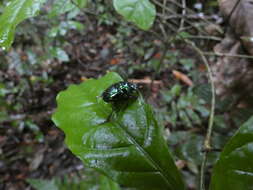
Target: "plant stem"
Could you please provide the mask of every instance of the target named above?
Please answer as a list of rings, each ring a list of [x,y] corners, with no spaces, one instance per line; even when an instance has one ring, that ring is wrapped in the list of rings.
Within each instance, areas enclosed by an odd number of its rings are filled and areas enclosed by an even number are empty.
[[[205,190],[205,169],[207,161],[207,152],[205,151],[203,155],[201,166],[200,173],[200,182],[199,189],[201,190]]]
[[[184,28],[185,17],[186,13],[186,1],[184,0],[182,0],[182,7],[183,5],[182,10],[182,17],[180,23],[179,31],[183,28]]]
[[[184,39],[185,42],[191,45],[200,56],[204,63],[206,67],[207,68],[209,81],[211,85],[212,98],[211,103],[211,108],[210,115],[209,119],[207,133],[204,142],[204,147],[203,158],[201,166],[200,177],[200,190],[205,190],[205,170],[207,159],[208,152],[210,152],[212,148],[211,145],[211,138],[213,127],[214,116],[215,110],[215,88],[212,75],[212,72],[207,60],[203,53],[193,42],[186,39]]]

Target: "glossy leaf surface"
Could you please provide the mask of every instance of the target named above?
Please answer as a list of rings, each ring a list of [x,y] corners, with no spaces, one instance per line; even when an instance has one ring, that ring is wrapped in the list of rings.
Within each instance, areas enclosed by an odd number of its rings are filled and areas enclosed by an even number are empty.
[[[156,11],[155,6],[148,0],[113,0],[113,4],[117,12],[122,15],[125,19],[134,23],[140,28],[144,30],[147,30],[152,26],[155,19]]]
[[[71,151],[76,155],[88,166],[94,168],[116,181],[124,187],[129,187],[137,189],[162,190],[181,190],[185,188],[180,175],[169,152],[167,145],[163,137],[161,128],[159,126],[149,105],[145,104],[141,97],[133,101],[125,102],[118,106],[121,111],[115,112],[111,115],[110,120],[107,120],[112,111],[112,105],[104,102],[101,97],[102,92],[111,85],[122,80],[116,73],[110,73],[97,80],[92,79],[85,82],[80,85],[72,85],[67,90],[60,93],[57,97],[58,108],[53,117],[53,121],[66,133],[66,142]]]
[[[16,26],[24,20],[31,17],[35,16],[40,9],[45,0],[12,0],[4,10],[3,14],[0,17],[0,46],[4,47],[5,48],[9,48],[12,43],[14,39],[14,35]]]
[[[111,180],[109,178],[102,175],[101,174],[100,181],[100,185],[99,190],[120,190],[120,188],[118,184]]]
[[[219,159],[214,168],[213,176],[212,177],[210,190],[222,190],[226,189],[237,190],[253,190],[253,117],[246,122],[242,126],[226,145],[222,153],[221,154]]]

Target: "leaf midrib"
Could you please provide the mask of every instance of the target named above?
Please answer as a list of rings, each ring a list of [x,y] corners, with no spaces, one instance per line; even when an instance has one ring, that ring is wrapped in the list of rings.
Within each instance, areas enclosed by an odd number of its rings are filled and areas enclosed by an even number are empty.
[[[173,189],[173,187],[167,178],[167,176],[165,172],[152,158],[141,146],[141,144],[140,146],[131,135],[132,134],[130,134],[124,129],[120,123],[116,122],[120,127],[120,128],[130,141],[136,146],[137,150],[139,150],[153,165],[161,175],[163,179],[170,188],[171,189]]]

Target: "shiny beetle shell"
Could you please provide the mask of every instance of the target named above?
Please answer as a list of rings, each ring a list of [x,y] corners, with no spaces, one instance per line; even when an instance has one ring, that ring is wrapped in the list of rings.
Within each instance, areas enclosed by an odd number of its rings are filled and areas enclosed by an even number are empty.
[[[134,84],[129,82],[119,82],[110,86],[102,93],[102,97],[105,102],[110,103],[118,102],[126,100],[133,99],[138,97],[138,90],[137,85]]]

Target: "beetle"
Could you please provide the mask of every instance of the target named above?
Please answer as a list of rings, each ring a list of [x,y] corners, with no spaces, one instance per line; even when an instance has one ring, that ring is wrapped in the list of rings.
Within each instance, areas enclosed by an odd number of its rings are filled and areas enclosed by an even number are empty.
[[[120,102],[128,100],[137,98],[138,96],[138,89],[137,85],[129,82],[122,81],[114,84],[113,84],[106,89],[104,91],[102,94],[102,98],[105,102],[110,103],[120,103]]]

